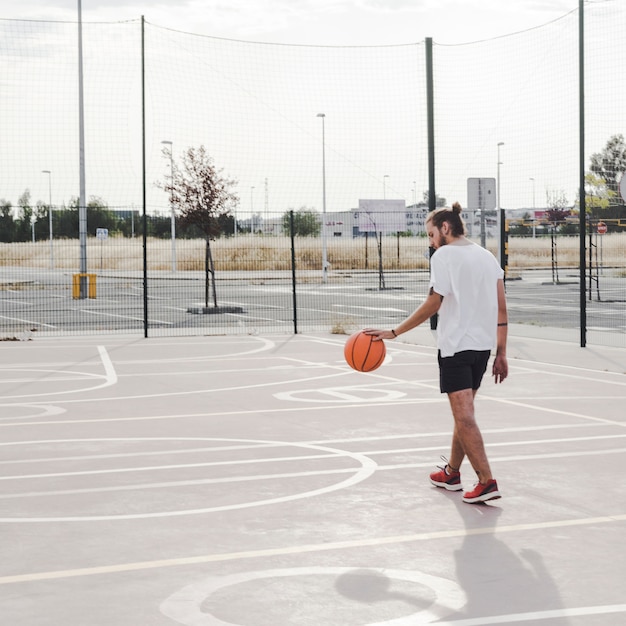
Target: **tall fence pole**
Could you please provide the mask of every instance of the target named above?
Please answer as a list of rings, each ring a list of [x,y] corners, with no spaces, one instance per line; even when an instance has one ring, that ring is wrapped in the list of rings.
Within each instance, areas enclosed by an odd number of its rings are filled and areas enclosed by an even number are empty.
[[[143,171],[142,190],[142,206],[143,236],[142,240],[143,250],[143,296],[144,338],[148,338],[148,312],[147,271],[147,226],[146,203],[146,190],[147,186],[146,175],[146,128],[145,105],[145,20],[143,15],[141,18],[141,77],[142,111],[142,167]]]
[[[585,94],[584,73],[584,0],[579,0],[579,197],[580,201],[579,216],[580,239],[579,244],[579,259],[580,323],[580,347],[586,347],[587,318],[586,313],[586,259],[585,250],[586,228],[585,168],[585,105],[584,98]]]
[[[429,211],[435,210],[436,206],[435,165],[435,147],[434,124],[434,90],[433,67],[433,42],[432,38],[426,38],[426,77],[427,99],[427,123],[428,145],[428,167],[429,195],[428,199]]]
[[[426,62],[427,116],[428,154],[428,170],[429,188],[428,199],[429,211],[434,211],[436,207],[435,166],[435,146],[434,123],[434,90],[433,67],[433,42],[432,38],[426,38]],[[430,326],[431,330],[436,330],[438,323],[438,315],[436,312],[430,319]],[[429,250],[429,258],[434,252],[432,246]]]
[[[291,256],[292,286],[293,315],[294,329],[294,334],[298,334],[297,311],[296,277],[296,266],[294,226],[294,211],[290,210],[289,220],[290,228]]]
[[[78,90],[79,112],[79,199],[78,203],[79,225],[80,265],[80,299],[87,299],[87,217],[85,171],[85,138],[84,105],[83,60],[82,19],[82,9],[81,0],[78,0]]]

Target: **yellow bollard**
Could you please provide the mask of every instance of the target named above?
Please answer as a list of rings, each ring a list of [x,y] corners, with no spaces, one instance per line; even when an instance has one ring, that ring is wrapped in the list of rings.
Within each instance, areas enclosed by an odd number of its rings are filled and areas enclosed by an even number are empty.
[[[91,273],[87,274],[79,273],[77,274],[73,274],[72,281],[72,295],[73,299],[80,299],[81,295],[81,278],[88,278],[88,296],[91,300],[96,298],[96,274]]]
[[[91,300],[96,298],[96,274],[87,274],[88,278],[88,296]]]

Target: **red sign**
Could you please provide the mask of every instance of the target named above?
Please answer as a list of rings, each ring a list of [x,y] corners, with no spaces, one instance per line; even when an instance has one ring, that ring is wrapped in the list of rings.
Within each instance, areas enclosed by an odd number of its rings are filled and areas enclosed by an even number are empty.
[[[607,227],[606,223],[602,222],[598,222],[597,227],[597,233],[602,235],[607,233]]]

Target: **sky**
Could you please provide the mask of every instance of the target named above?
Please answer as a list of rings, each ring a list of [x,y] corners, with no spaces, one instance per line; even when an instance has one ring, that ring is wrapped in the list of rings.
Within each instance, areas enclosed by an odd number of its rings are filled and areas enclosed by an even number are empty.
[[[212,36],[265,42],[320,45],[382,45],[418,42],[429,36],[439,43],[461,43],[499,36],[542,25],[577,8],[579,0],[183,0],[131,2],[111,0],[82,0],[82,14],[85,21],[117,21],[138,18],[143,15],[150,22],[188,32]],[[0,0],[0,18],[76,20],[78,0]]]
[[[464,203],[467,178],[496,175],[496,144],[503,144],[503,207],[528,207],[565,187],[570,205],[576,198],[576,21],[567,17],[577,12],[579,0],[184,0],[160,1],[82,0],[82,23],[132,23],[133,33],[141,15],[154,27],[147,38],[170,47],[157,59],[163,67],[159,85],[149,85],[150,95],[163,101],[173,95],[171,120],[165,115],[151,127],[147,146],[150,183],[167,169],[162,152],[162,140],[173,140],[175,156],[194,141],[207,141],[239,185],[240,204],[250,211],[266,204],[279,211],[304,205],[320,210],[320,120],[316,114],[324,110],[329,210],[356,208],[359,198],[404,198],[408,204],[421,198],[428,185],[425,159],[407,165],[419,144],[423,113],[415,125],[415,102],[424,96],[420,78],[411,79],[413,63],[423,72],[423,63],[406,44],[419,44],[430,36],[438,46],[437,56],[446,67],[447,80],[457,80],[465,102],[472,100],[470,88],[490,90],[489,74],[502,76],[503,108],[490,117],[489,102],[475,96],[476,119],[457,130],[450,124],[440,130],[440,146],[449,152],[439,161],[445,186],[442,195]],[[73,146],[65,156],[58,153],[62,128],[45,121],[46,110],[36,107],[44,102],[54,116],[73,108],[74,93],[66,89],[55,101],[49,99],[50,92],[34,93],[26,104],[16,95],[15,120],[29,111],[42,127],[34,143],[40,152],[35,162],[20,130],[14,134],[14,151],[9,151],[5,132],[3,168],[18,161],[31,168],[9,193],[0,189],[14,203],[27,184],[36,200],[48,199],[48,179],[40,172],[53,169],[53,205],[64,203],[77,194]],[[98,194],[115,206],[140,202],[136,182],[141,179],[138,120],[122,111],[125,101],[112,92],[110,103],[102,96],[87,107],[91,140],[115,143],[116,151],[106,156],[111,167],[106,184],[99,185],[96,172],[88,174],[87,195]],[[385,100],[379,92],[362,105],[361,83],[351,83],[349,69],[353,61],[368,78],[366,63],[376,63],[378,52],[324,51],[323,47],[361,47],[390,47],[390,58],[407,63],[403,70],[386,63],[371,66],[372,84],[404,99],[404,129],[413,126],[414,137],[387,122],[377,135],[373,127],[385,113]],[[77,0],[0,0],[0,19],[67,22],[69,32],[77,20]],[[59,80],[71,81],[54,62],[52,48],[34,21],[32,32],[12,30],[26,56],[47,55],[51,71],[59,71]],[[522,109],[530,83],[539,91],[532,107],[568,94],[562,127],[554,115],[538,122]],[[207,85],[183,84],[181,70],[191,58],[207,76],[223,80],[220,95],[230,93],[232,100],[219,102]],[[611,133],[621,132],[622,104],[614,96],[602,98],[602,106],[612,102],[615,110],[605,112],[606,127],[600,128],[590,144],[596,152]],[[609,8],[600,23],[622,24],[626,13],[618,0],[587,0],[587,4]],[[506,59],[497,57],[499,49],[524,50],[524,61],[514,77],[506,77]],[[211,38],[273,44],[293,44],[297,47],[257,46],[258,60],[241,46],[214,43]],[[231,111],[254,123],[254,141],[247,140],[242,125],[224,131]],[[117,133],[120,118],[131,128],[127,136],[97,135],[100,120]],[[538,148],[546,163],[537,170],[537,139],[554,134],[552,152]],[[167,196],[151,184],[148,203],[167,211]],[[465,62],[476,53],[475,78],[460,66],[458,75],[451,71],[457,58]],[[114,187],[117,160],[128,174],[133,193],[126,193],[120,180]],[[352,114],[342,109],[341,96],[329,89],[343,89],[359,109]],[[180,106],[201,99],[217,106],[216,114]],[[265,87],[278,85],[287,69],[291,72],[284,94],[270,96]],[[30,65],[35,87],[46,82],[46,71]],[[329,79],[331,87],[323,94],[314,92],[318,74]],[[542,77],[553,58],[565,59],[565,65]],[[556,151],[562,134],[569,141],[564,157]],[[263,151],[273,142],[281,153],[269,158]],[[64,139],[74,135],[68,115]],[[442,119],[455,117],[441,102]],[[310,74],[298,77],[296,59]],[[219,58],[221,73],[205,60]],[[57,37],[61,31],[49,27],[45,37]],[[137,92],[137,79],[124,76],[129,85]],[[177,66],[176,50],[187,53]],[[464,140],[463,157],[454,145]],[[263,74],[273,62],[276,69],[272,75]],[[283,145],[289,130],[293,147]],[[205,39],[178,36],[178,32],[201,36]],[[105,55],[126,54],[112,47]],[[240,152],[227,153],[237,140]],[[290,100],[298,90],[303,94],[298,102]],[[216,139],[220,111],[222,136]],[[87,70],[101,69],[88,59]],[[129,96],[127,108],[139,111]],[[351,176],[352,186],[339,186]],[[621,18],[612,20],[610,7]],[[242,65],[250,74],[237,74]],[[136,49],[128,53],[137,61]],[[551,102],[552,112],[561,105]],[[414,82],[404,84],[406,75]]]

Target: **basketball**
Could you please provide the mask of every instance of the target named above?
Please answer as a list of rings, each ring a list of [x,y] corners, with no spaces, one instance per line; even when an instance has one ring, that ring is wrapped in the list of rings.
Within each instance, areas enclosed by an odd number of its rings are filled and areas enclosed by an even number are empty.
[[[345,359],[349,366],[358,371],[363,372],[370,372],[378,368],[384,361],[386,354],[386,348],[383,341],[374,341],[375,337],[365,334],[362,330],[350,336],[345,345],[344,350]]]

